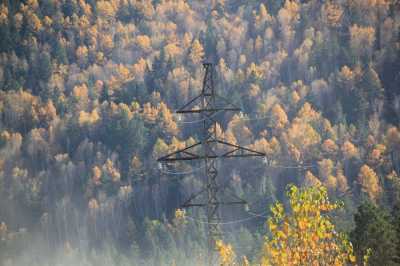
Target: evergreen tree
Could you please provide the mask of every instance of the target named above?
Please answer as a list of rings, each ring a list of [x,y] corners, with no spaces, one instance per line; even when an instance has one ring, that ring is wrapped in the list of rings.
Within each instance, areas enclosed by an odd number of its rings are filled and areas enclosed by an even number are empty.
[[[200,37],[200,41],[203,45],[205,49],[205,60],[215,60],[215,62],[218,62],[217,53],[217,48],[216,50],[217,44],[217,39],[215,26],[214,26],[212,17],[207,22],[207,27],[206,31],[202,33]]]
[[[397,247],[396,251],[396,255],[394,259],[395,262],[400,265],[400,199],[397,199],[397,201],[394,207],[393,212],[394,222],[394,226],[396,230]]]
[[[77,8],[76,3],[76,2],[71,0],[66,0],[62,6],[62,10],[65,16],[71,16],[75,13]]]
[[[55,43],[54,50],[54,56],[58,61],[59,63],[64,64],[68,64],[68,60],[67,53],[65,48],[61,43],[60,41],[56,41]]]
[[[384,209],[377,206],[370,202],[365,202],[358,207],[358,210],[354,217],[355,227],[350,236],[359,265],[362,264],[362,259],[367,253],[368,248],[372,251],[368,261],[369,265],[373,266],[384,265],[388,266],[393,265],[399,265],[395,262],[396,254],[396,244],[398,241],[395,228],[393,224],[393,220],[389,213]]]
[[[52,66],[50,54],[46,51],[40,54],[36,61],[37,61],[36,80],[33,84],[35,85],[32,88],[34,94],[42,94],[44,90],[45,92],[47,89],[47,83],[49,80],[52,74]],[[47,94],[49,93],[44,93]]]

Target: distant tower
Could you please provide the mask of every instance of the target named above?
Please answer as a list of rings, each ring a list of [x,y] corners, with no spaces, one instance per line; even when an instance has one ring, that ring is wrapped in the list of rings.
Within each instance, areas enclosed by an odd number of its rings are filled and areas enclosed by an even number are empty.
[[[240,109],[232,104],[226,99],[216,94],[214,86],[214,66],[210,63],[204,63],[205,74],[203,81],[203,87],[201,93],[179,109],[176,113],[186,114],[189,113],[200,113],[203,123],[202,138],[200,142],[169,154],[158,159],[159,162],[166,162],[196,160],[203,160],[205,169],[206,183],[203,188],[189,197],[189,199],[181,206],[186,208],[197,206],[206,208],[208,231],[208,254],[209,264],[212,265],[213,257],[213,251],[215,248],[215,241],[221,238],[219,209],[221,205],[244,204],[247,202],[234,195],[235,200],[227,201],[223,201],[222,196],[225,188],[218,184],[218,175],[217,158],[251,157],[255,156],[264,157],[264,153],[253,150],[227,142],[217,136],[217,126],[216,117],[217,113],[228,111],[240,111]],[[202,195],[203,197],[200,202],[194,201],[200,199]]]

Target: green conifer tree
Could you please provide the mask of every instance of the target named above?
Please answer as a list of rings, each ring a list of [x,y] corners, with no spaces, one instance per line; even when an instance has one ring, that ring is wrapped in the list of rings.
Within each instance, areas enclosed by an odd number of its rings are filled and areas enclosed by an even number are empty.
[[[359,265],[362,264],[363,257],[367,254],[367,250],[371,248],[371,253],[368,262],[371,266],[385,265],[387,266],[394,265],[399,265],[394,261],[396,256],[396,244],[398,240],[396,237],[396,232],[391,215],[384,209],[369,202],[365,202],[358,207],[358,210],[354,217],[355,223],[355,227],[350,236]]]

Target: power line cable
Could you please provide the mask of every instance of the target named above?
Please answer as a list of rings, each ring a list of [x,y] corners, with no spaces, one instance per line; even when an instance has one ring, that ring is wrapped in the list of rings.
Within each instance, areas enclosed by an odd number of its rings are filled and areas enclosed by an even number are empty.
[[[268,165],[265,167],[270,168],[276,168],[293,169],[306,169],[318,167],[315,165],[296,165],[298,166],[290,165]]]
[[[244,117],[239,117],[237,120],[241,122],[249,121],[253,121],[266,120],[271,118],[271,116],[269,115],[265,116],[259,117],[250,118],[252,117],[248,117],[242,116]],[[204,119],[198,119],[200,120],[184,121],[176,121],[176,123],[181,124],[187,124],[198,123],[204,121]],[[367,110],[368,108],[369,107],[364,107],[362,108],[358,108],[353,110],[363,111],[361,110]]]
[[[205,168],[205,165],[199,167],[198,168],[192,169],[188,171],[182,171],[176,172],[168,171],[160,169],[159,170],[160,172],[165,174],[180,175],[189,174],[195,172],[204,168]]]
[[[258,213],[247,210],[246,212],[250,215],[251,215],[251,217],[247,217],[240,219],[233,220],[225,222],[220,222],[217,224],[223,225],[234,224],[239,223],[258,218],[270,218],[266,216],[265,215],[269,212],[268,210],[266,211],[260,212]],[[186,217],[193,221],[203,224],[210,224],[206,221],[201,219],[195,218],[196,217],[186,215],[185,217]],[[255,201],[251,203],[253,205],[264,200],[268,200],[274,197],[271,195],[267,196],[269,197],[262,197],[258,200]],[[211,224],[215,224],[216,223],[211,223]]]
[[[191,216],[186,215],[185,217],[188,218],[193,221],[198,223],[205,224],[214,224],[223,225],[240,223],[257,218],[259,215],[260,216],[264,215],[268,213],[268,211],[263,212],[258,214],[255,214],[258,215],[258,216],[253,215],[245,218],[234,220],[229,221],[225,222],[208,222],[204,220],[198,219]]]
[[[190,124],[202,122],[206,120],[205,118],[196,120],[188,121],[176,121],[176,123],[181,124]],[[209,118],[213,118],[214,117],[223,111],[221,110],[219,111],[218,111],[209,117]],[[176,113],[176,112],[177,111],[173,112]]]

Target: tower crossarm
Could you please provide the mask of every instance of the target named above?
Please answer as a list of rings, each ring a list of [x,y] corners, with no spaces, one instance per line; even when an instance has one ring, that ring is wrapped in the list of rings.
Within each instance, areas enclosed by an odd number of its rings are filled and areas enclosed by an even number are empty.
[[[199,142],[182,149],[178,150],[159,158],[158,161],[161,162],[184,161],[196,160],[208,158],[224,158],[247,157],[265,157],[266,155],[265,153],[237,145],[224,141],[216,139],[218,140],[208,140],[207,142],[208,144],[217,143],[220,149],[214,150],[213,154],[204,154],[202,150],[198,151],[197,147],[202,145],[204,143]],[[224,151],[218,151],[222,149]]]

